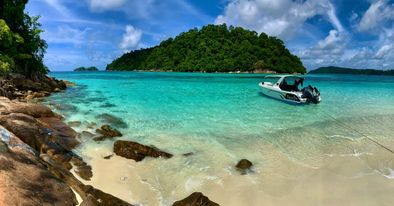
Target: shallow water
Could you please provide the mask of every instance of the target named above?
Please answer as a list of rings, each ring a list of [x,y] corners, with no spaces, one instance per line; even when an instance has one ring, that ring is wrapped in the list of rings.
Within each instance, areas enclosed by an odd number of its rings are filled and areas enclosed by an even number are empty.
[[[82,121],[82,125],[74,128],[79,132],[86,131],[94,132],[96,127],[106,123],[116,126],[125,136],[119,139],[130,139],[144,144],[156,146],[176,155],[169,160],[148,158],[139,163],[116,156],[107,161],[103,157],[112,153],[112,141],[97,143],[86,137],[81,137],[82,144],[77,150],[93,167],[94,177],[88,183],[134,204],[149,205],[169,205],[195,191],[201,191],[220,205],[389,205],[394,199],[391,194],[394,189],[394,154],[368,139],[372,138],[389,149],[394,149],[394,77],[337,75],[307,76],[306,84],[312,84],[320,89],[323,101],[317,105],[294,106],[262,96],[257,85],[264,75],[232,74],[109,72],[51,73],[56,77],[74,82],[78,85],[54,95],[45,100],[47,104],[66,117],[66,121]],[[241,175],[233,168],[238,160],[246,157],[254,163],[253,174]],[[195,153],[187,158],[181,155],[189,152]]]

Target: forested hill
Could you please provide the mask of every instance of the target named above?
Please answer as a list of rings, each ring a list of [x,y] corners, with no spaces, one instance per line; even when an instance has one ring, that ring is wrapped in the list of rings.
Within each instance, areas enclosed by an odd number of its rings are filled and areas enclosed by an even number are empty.
[[[315,70],[310,71],[309,74],[356,74],[375,75],[394,75],[394,70],[385,70],[365,69],[357,69],[338,67],[330,66],[328,67],[321,67]]]
[[[244,72],[261,71],[272,71],[280,73],[305,73],[306,71],[302,63],[298,57],[291,54],[280,39],[268,36],[264,32],[259,35],[255,32],[238,27],[227,27],[224,23],[223,25],[207,25],[200,29],[193,29],[187,32],[182,33],[174,38],[170,38],[162,42],[157,46],[150,48],[133,51],[125,54],[111,63],[107,65],[107,70],[151,70],[197,72],[221,72],[240,71]]]

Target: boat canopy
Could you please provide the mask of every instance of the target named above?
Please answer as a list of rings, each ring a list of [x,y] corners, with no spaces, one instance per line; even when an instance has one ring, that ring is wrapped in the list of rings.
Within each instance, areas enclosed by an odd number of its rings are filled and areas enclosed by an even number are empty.
[[[268,75],[270,76],[266,76],[265,79],[273,79],[276,81],[272,83],[274,83],[280,87],[280,89],[284,90],[285,91],[300,91],[299,86],[299,85],[303,86],[304,78],[299,76],[293,75]]]

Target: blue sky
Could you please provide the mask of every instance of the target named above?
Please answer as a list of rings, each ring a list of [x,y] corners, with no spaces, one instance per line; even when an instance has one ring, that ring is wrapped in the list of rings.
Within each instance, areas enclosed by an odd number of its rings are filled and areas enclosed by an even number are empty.
[[[394,69],[394,0],[77,0],[30,0],[26,9],[29,14],[42,16],[40,21],[45,32],[41,35],[48,42],[48,48],[45,57],[45,62],[51,71],[62,71],[71,70],[79,66],[95,66],[102,69],[115,58],[128,51],[153,46],[168,38],[195,27],[199,28],[207,24],[218,24],[225,23],[229,25],[239,26],[281,38],[292,52],[299,56],[308,70],[323,66],[332,65],[359,68]]]

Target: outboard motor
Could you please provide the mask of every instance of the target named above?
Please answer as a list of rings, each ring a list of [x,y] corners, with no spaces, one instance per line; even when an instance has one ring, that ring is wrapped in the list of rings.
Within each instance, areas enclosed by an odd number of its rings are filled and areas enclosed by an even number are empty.
[[[310,85],[301,90],[302,92],[302,98],[306,98],[308,103],[312,102],[312,103],[316,104],[320,102],[320,93],[316,87],[313,87]]]

